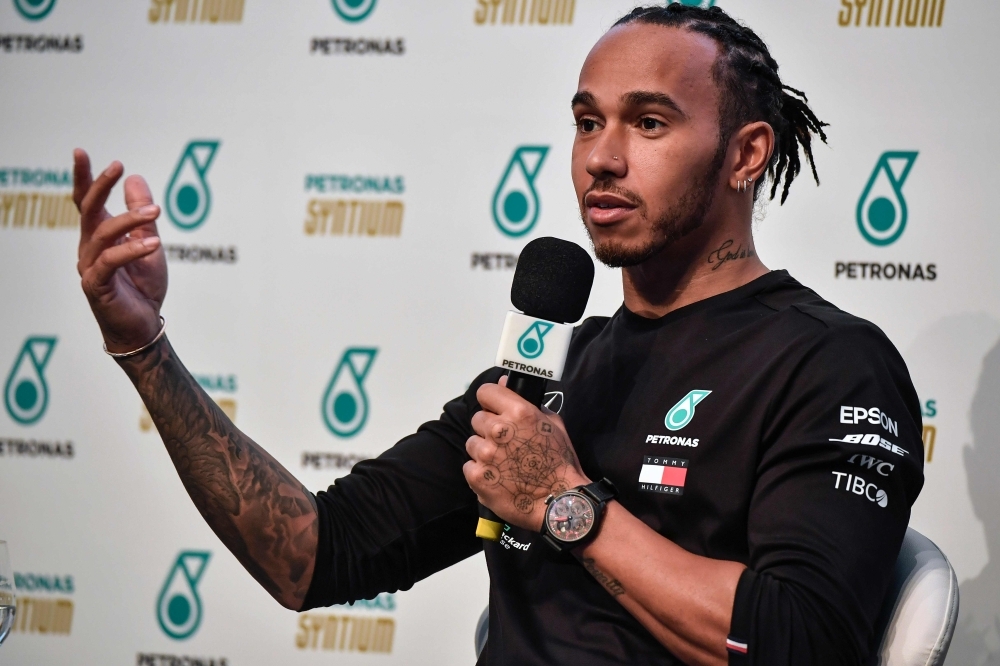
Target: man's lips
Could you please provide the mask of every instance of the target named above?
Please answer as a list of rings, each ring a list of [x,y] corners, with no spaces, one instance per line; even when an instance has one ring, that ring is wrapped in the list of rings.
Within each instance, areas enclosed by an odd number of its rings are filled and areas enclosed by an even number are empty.
[[[628,217],[637,206],[626,198],[618,195],[606,192],[590,192],[584,196],[584,203],[587,210],[589,220],[598,225],[608,225],[616,223]]]

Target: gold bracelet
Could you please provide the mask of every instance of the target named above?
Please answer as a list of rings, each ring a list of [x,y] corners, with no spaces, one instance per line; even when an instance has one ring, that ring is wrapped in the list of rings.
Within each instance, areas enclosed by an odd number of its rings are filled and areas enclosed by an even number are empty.
[[[121,353],[113,353],[108,350],[105,342],[103,348],[105,353],[114,358],[123,358],[133,356],[149,348],[157,342],[165,334],[165,319],[161,314],[160,318],[161,328],[154,338],[148,343],[134,350]]]

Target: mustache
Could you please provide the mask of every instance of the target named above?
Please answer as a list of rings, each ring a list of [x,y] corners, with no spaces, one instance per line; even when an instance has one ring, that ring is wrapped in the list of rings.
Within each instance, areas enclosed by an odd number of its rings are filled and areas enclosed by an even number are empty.
[[[584,193],[583,198],[585,199],[586,195],[592,192],[614,194],[626,199],[637,207],[644,207],[645,203],[641,196],[631,191],[616,184],[613,180],[607,179],[595,179],[591,185]]]

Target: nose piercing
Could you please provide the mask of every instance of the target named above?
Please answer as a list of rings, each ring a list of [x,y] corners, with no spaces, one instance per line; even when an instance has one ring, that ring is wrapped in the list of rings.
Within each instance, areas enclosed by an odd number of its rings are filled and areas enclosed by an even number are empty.
[[[619,158],[617,156],[613,156],[613,160],[616,160],[616,162]]]

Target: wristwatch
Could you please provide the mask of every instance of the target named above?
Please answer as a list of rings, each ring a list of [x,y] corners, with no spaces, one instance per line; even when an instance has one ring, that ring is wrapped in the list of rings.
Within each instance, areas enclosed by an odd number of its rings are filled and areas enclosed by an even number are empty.
[[[541,532],[543,540],[556,550],[562,552],[578,547],[596,535],[608,501],[616,497],[617,491],[611,481],[605,478],[597,482],[575,488],[549,497],[546,502],[546,509]]]

